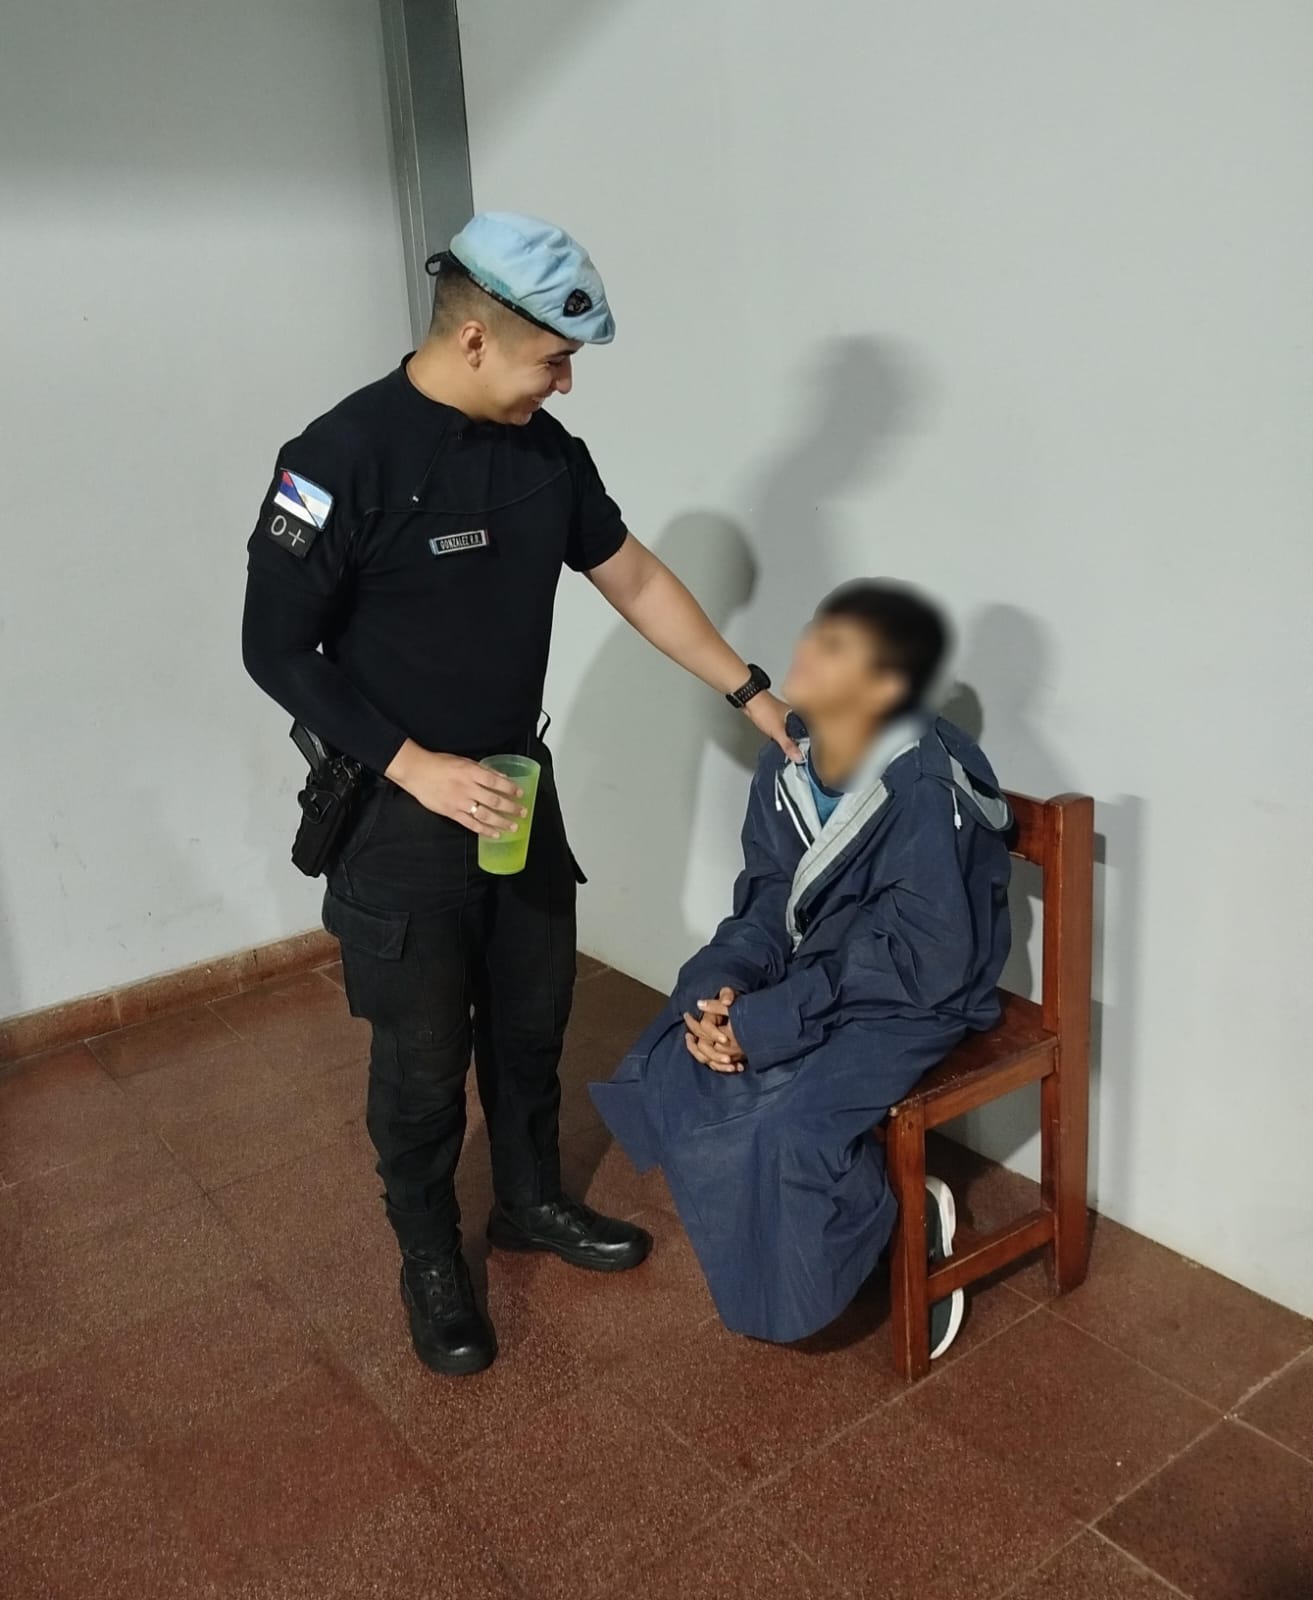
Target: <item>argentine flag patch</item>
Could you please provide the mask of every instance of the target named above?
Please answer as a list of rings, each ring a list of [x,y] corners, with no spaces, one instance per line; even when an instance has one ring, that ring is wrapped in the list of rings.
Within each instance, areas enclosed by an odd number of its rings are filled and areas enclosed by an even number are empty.
[[[319,530],[324,527],[333,505],[333,496],[308,479],[287,470],[281,470],[279,483],[274,496],[274,506]]]

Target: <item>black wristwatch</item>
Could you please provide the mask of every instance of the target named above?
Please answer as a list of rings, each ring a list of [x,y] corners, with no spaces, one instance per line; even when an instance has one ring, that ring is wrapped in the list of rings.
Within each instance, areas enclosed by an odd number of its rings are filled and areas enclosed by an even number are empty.
[[[726,695],[728,702],[737,709],[742,709],[759,693],[771,688],[771,679],[761,667],[749,662],[749,679],[741,688]]]

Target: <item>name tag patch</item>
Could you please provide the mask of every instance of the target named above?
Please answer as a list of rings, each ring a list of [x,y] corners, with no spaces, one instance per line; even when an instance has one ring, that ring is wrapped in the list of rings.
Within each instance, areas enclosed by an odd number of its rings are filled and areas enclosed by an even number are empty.
[[[477,529],[455,534],[430,538],[428,544],[432,555],[438,557],[488,547],[490,542],[487,529]]]

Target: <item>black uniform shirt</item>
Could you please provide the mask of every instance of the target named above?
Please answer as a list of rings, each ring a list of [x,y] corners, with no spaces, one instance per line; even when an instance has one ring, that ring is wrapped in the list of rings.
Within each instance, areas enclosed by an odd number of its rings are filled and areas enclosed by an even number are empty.
[[[404,361],[395,372],[348,397],[284,447],[250,542],[242,650],[248,670],[264,690],[324,740],[381,773],[408,736],[430,750],[471,755],[523,749],[540,713],[557,584],[563,564],[585,572],[607,561],[623,545],[627,531],[584,446],[543,411],[522,427],[478,423],[420,393],[406,377]]]

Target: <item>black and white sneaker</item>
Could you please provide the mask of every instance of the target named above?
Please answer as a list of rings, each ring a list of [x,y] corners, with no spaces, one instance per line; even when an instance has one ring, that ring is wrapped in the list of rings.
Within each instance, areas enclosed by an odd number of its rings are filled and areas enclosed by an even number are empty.
[[[956,1209],[951,1189],[939,1178],[927,1177],[926,1243],[929,1266],[933,1268],[952,1254],[952,1243],[956,1228]],[[930,1357],[932,1361],[946,1352],[957,1336],[962,1324],[965,1308],[965,1292],[959,1288],[946,1298],[932,1304],[930,1308]]]

